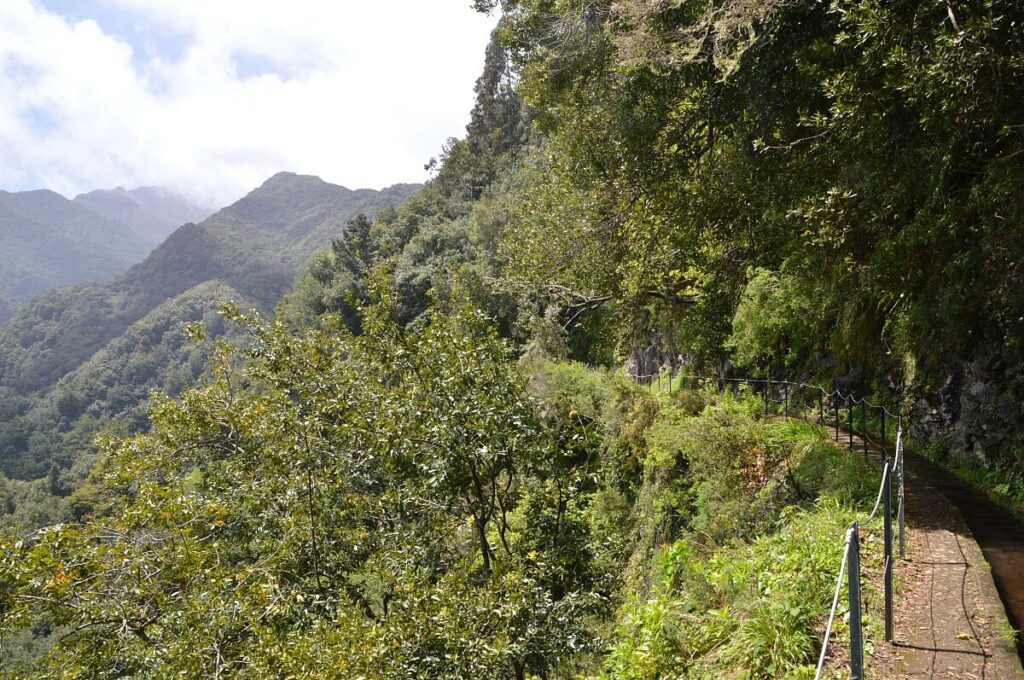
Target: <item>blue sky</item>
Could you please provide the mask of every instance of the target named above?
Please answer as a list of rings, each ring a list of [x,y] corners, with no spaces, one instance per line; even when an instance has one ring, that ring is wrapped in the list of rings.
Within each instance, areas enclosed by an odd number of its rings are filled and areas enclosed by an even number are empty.
[[[124,10],[106,2],[94,0],[41,0],[40,6],[70,22],[95,21],[106,34],[127,42],[133,47],[137,63],[142,67],[148,59],[161,59],[174,62],[181,59],[189,45],[190,37],[188,33],[160,23],[142,14]]]
[[[469,0],[391,0],[385,3],[360,0],[5,0],[0,17],[0,110],[0,190],[50,188],[70,196],[94,188],[156,184],[171,187],[212,205],[231,202],[279,170],[309,173],[351,187],[379,187],[396,182],[424,180],[423,164],[439,151],[446,138],[463,134],[487,39],[496,19],[472,12]]]

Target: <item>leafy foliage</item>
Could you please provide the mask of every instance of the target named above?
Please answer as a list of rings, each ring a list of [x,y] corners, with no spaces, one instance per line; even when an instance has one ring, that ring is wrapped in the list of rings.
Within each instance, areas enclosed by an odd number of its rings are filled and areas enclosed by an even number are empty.
[[[220,344],[210,381],[175,400],[154,401],[151,433],[107,441],[90,490],[69,498],[70,509],[89,502],[90,515],[28,535],[10,532],[3,542],[2,577],[7,586],[1,633],[12,639],[44,621],[60,640],[38,660],[7,663],[24,676],[58,667],[80,674],[218,674],[402,677],[557,677],[604,668],[615,677],[661,677],[680,669],[679,642],[642,643],[670,631],[653,612],[712,611],[685,624],[690,661],[732,639],[736,652],[705,657],[707,671],[745,665],[774,677],[808,662],[820,619],[816,616],[836,547],[836,528],[874,483],[855,458],[841,456],[810,427],[759,421],[756,401],[704,393],[653,395],[618,376],[567,364],[530,363],[531,382],[485,316],[463,305],[435,308],[411,330],[398,325],[389,294],[364,310],[357,336],[337,316],[297,337],[279,322],[269,324],[226,310],[252,340],[244,351]],[[647,577],[651,558],[665,580],[643,604],[630,596]],[[759,591],[746,586],[751,568],[763,574]],[[741,662],[740,648],[759,650]]]
[[[675,513],[690,530],[681,538],[656,547],[654,585],[649,596],[627,599],[619,613],[615,644],[604,665],[608,678],[805,677],[816,659],[822,613],[830,606],[835,583],[834,571],[842,556],[842,531],[871,503],[878,477],[856,458],[843,455],[809,425],[758,420],[756,402],[715,396],[697,416],[681,416],[677,410],[663,410],[648,432],[652,446],[648,460],[648,483],[656,486],[664,523]],[[680,430],[667,437],[666,427]]]
[[[704,369],[818,373],[886,391],[896,384],[931,399],[958,374],[994,376],[998,417],[1019,413],[1024,305],[1021,293],[1022,9],[1008,0],[963,7],[925,0],[824,2],[479,0],[478,9],[502,8],[465,140],[449,140],[428,186],[404,204],[370,215],[379,197],[284,174],[203,224],[181,229],[149,259],[113,284],[44,296],[0,331],[1,443],[43,480],[0,485],[7,532],[0,550],[0,635],[26,651],[5,667],[19,674],[404,677],[808,677],[839,557],[841,529],[867,501],[878,479],[854,457],[843,456],[812,426],[764,419],[750,396],[637,385],[620,373],[623,360],[646,373],[681,362]],[[206,370],[203,382],[177,396],[150,396],[150,431],[112,433],[82,488],[52,462],[55,445],[70,449],[117,413],[137,417],[143,388],[173,391]],[[236,294],[266,313],[305,261],[305,268],[268,323],[229,307],[230,343],[209,313],[211,297]],[[980,434],[978,443],[1011,475],[1020,449]],[[210,336],[191,347],[172,323],[204,318]],[[987,432],[982,416],[964,426]],[[52,525],[28,534],[31,521]]]
[[[1024,335],[1020,272],[1022,125],[1024,17],[1019,3],[1000,0],[969,6],[918,0],[883,6],[868,0],[754,3],[732,0],[656,3],[642,1],[565,3],[506,0],[503,38],[522,71],[520,88],[546,135],[541,171],[522,190],[520,227],[507,241],[510,274],[538,285],[557,284],[622,311],[578,317],[618,336],[620,355],[652,343],[652,327],[709,368],[730,357],[765,370],[787,368],[854,378],[861,386],[905,384],[917,395],[934,400],[943,384],[970,372],[1001,385],[1001,406],[1019,414],[1020,348],[1016,339]],[[1012,442],[985,446],[987,456],[1012,455]]]
[[[236,370],[226,347],[207,386],[153,406],[153,433],[110,444],[101,472],[114,496],[114,512],[81,525],[58,526],[5,547],[17,553],[3,579],[18,586],[4,621],[15,629],[41,616],[78,631],[55,648],[53,659],[88,673],[185,671],[202,675],[263,664],[274,675],[321,644],[322,626],[329,621],[349,632],[336,635],[334,655],[354,669],[428,677],[545,668],[570,650],[588,645],[593,636],[578,627],[602,600],[587,594],[594,587],[574,498],[565,491],[586,461],[560,453],[536,415],[503,345],[478,314],[458,309],[432,319],[418,333],[407,333],[392,321],[393,307],[372,307],[363,321],[364,336],[316,331],[295,339],[281,325],[263,326],[231,313],[253,336],[247,362]],[[280,656],[265,653],[286,642]],[[428,615],[432,631],[421,638]]]
[[[821,336],[815,322],[823,316],[812,306],[810,297],[795,278],[762,269],[754,273],[742,295],[732,322],[733,332],[727,343],[737,364],[741,366],[765,368],[770,361],[778,361],[788,368],[800,368],[810,358],[822,352]]]

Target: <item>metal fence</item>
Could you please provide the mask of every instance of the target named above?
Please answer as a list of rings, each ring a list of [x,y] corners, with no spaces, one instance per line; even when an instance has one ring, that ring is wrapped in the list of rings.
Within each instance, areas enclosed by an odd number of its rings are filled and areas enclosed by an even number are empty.
[[[763,400],[765,416],[778,415],[815,421],[827,428],[835,428],[835,439],[840,443],[845,428],[850,451],[855,449],[855,435],[861,439],[863,453],[866,459],[873,444],[880,453],[882,473],[879,491],[873,509],[863,522],[873,521],[881,508],[883,522],[884,638],[890,643],[894,636],[893,607],[893,576],[894,518],[900,559],[905,557],[905,491],[903,418],[883,406],[872,404],[863,398],[855,399],[852,395],[810,384],[766,379],[724,378],[689,375],[678,376],[671,372],[666,376],[655,374],[629,377],[654,389],[656,380],[659,388],[664,389],[663,378],[671,395],[674,389],[702,389],[710,386],[720,391],[738,393],[745,387]],[[842,590],[844,574],[847,578],[850,638],[850,677],[854,680],[862,680],[864,664],[861,534],[861,521],[855,521],[846,529],[843,555],[839,568],[835,591],[817,664],[815,680],[819,680],[824,668]],[[890,422],[896,432],[891,457],[886,431]],[[895,478],[897,495],[895,513],[893,506],[893,484]]]

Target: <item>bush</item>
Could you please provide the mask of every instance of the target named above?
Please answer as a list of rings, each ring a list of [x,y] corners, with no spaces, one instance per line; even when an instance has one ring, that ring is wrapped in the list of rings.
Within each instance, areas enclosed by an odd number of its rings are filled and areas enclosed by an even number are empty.
[[[675,404],[663,405],[644,435],[648,445],[644,489],[636,511],[649,513],[648,523],[680,529],[659,535],[673,538],[658,546],[659,531],[647,531],[655,557],[650,595],[631,598],[621,609],[612,649],[604,664],[605,677],[639,680],[667,677],[692,678],[811,678],[825,613],[829,607],[843,548],[843,530],[872,502],[879,476],[857,456],[850,456],[824,439],[820,428],[804,422],[761,419],[755,399],[705,393],[706,407],[696,416],[688,415]]]
[[[651,598],[633,601],[622,610],[615,643],[605,665],[605,677],[640,680],[668,677],[690,678],[811,677],[823,626],[823,616],[828,611],[843,550],[842,532],[857,516],[856,508],[829,494],[813,506],[784,512],[781,529],[750,542],[709,549],[690,539],[680,539],[664,549],[658,567],[660,576]],[[839,621],[835,635],[840,638],[849,634]]]
[[[734,351],[734,360],[738,366],[761,366],[769,357],[781,357],[784,365],[790,366],[812,354],[820,337],[809,320],[817,317],[811,300],[799,278],[759,268],[752,275],[736,309],[733,321],[733,333],[726,345]]]

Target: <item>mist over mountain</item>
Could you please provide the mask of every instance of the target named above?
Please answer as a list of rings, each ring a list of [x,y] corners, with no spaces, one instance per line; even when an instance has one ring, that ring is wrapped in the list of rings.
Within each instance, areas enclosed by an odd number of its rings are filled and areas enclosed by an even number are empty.
[[[14,193],[0,191],[0,273],[0,323],[12,315],[17,305],[24,303],[40,292],[58,286],[109,279],[121,273],[144,257],[153,246],[121,221],[99,214],[83,205],[67,199],[52,191],[40,190]]]
[[[0,407],[9,418],[0,424],[0,467],[9,476],[42,475],[53,461],[68,467],[96,429],[115,415],[132,419],[151,389],[174,393],[205,370],[205,348],[198,349],[184,337],[183,323],[210,318],[220,301],[232,300],[243,307],[270,311],[292,283],[309,256],[343,235],[346,222],[360,214],[372,215],[386,207],[397,205],[420,189],[417,185],[399,185],[381,190],[352,190],[308,176],[280,173],[236,203],[202,221],[183,225],[141,262],[111,281],[47,291],[23,307],[0,330]]]
[[[130,227],[137,236],[153,246],[159,245],[176,229],[185,223],[201,221],[210,215],[214,209],[198,205],[186,197],[161,187],[150,186],[127,190],[121,187],[110,190],[98,190],[78,195],[73,202],[83,206],[99,215],[116,220]]]

